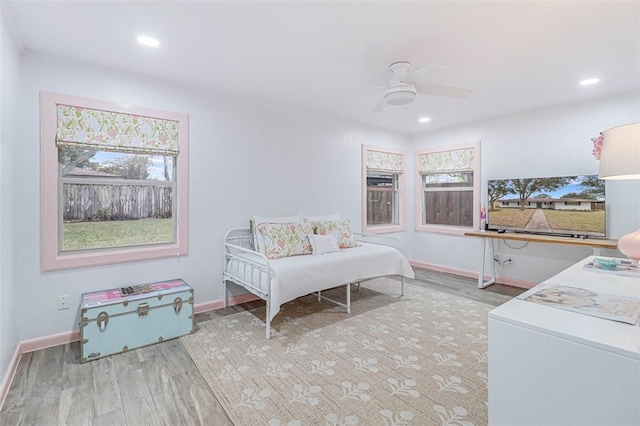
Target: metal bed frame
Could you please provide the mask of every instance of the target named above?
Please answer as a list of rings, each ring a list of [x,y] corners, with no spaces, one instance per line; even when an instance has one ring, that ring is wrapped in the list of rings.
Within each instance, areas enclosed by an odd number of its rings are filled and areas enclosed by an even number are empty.
[[[224,246],[223,283],[225,288],[224,301],[224,307],[228,306],[229,295],[228,282],[232,282],[243,287],[266,302],[266,315],[265,319],[266,327],[266,339],[270,339],[271,329],[270,311],[271,305],[271,277],[272,271],[269,258],[250,247],[252,236],[248,228],[234,228],[225,233]],[[403,241],[396,237],[354,233],[356,240],[360,242],[390,246],[396,248],[403,254]],[[317,294],[318,301],[324,299],[346,308],[346,313],[351,313],[351,284],[357,284],[359,291],[360,283],[369,279],[365,279],[345,284],[346,290],[346,304],[321,295],[321,291],[316,291],[310,294]],[[400,275],[401,288],[400,297],[404,295],[404,276]],[[227,265],[233,261],[237,266],[236,271],[228,270]]]

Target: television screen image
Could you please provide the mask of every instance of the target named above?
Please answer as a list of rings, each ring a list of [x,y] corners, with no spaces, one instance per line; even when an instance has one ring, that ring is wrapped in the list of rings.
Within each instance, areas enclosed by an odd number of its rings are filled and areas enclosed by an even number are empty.
[[[587,238],[591,237],[602,238],[606,237],[606,221],[605,182],[595,175],[488,180],[488,201],[486,229]]]

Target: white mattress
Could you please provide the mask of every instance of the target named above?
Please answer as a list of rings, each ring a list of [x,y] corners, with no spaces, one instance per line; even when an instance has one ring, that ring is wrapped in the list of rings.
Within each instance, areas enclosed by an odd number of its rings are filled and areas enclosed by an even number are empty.
[[[346,284],[386,275],[399,275],[409,278],[414,278],[414,273],[406,258],[396,248],[374,244],[361,243],[361,246],[316,256],[310,255],[294,256],[269,261],[271,272],[271,290],[270,321],[279,311],[281,305],[296,298],[316,291],[323,290]],[[266,274],[257,272],[251,272],[238,261],[230,260],[226,268],[235,268],[233,273],[245,280],[250,274],[255,286],[266,292]]]

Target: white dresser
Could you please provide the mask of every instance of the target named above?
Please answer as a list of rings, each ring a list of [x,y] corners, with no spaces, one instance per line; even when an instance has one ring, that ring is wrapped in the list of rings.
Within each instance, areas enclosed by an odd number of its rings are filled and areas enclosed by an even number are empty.
[[[489,312],[489,424],[493,426],[541,425],[608,425],[640,426],[640,327],[573,312],[519,299],[514,299]],[[583,264],[594,260],[591,256],[526,292],[523,296],[532,294],[545,284],[563,285],[587,289],[595,292],[640,298],[640,278],[583,270]]]

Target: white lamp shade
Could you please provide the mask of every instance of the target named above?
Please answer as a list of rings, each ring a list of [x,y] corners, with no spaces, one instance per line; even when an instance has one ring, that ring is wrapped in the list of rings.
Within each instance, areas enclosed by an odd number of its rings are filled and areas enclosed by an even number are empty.
[[[640,179],[640,123],[635,123],[610,129],[604,132],[602,146],[600,161],[599,176],[602,179]],[[640,261],[640,229],[624,236],[619,239],[617,245],[620,252],[637,261]]]
[[[602,179],[640,179],[640,122],[612,128],[604,132],[600,161],[599,176]]]

